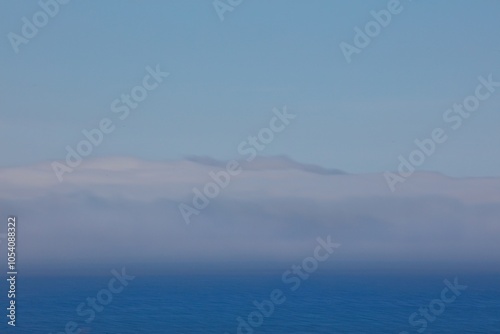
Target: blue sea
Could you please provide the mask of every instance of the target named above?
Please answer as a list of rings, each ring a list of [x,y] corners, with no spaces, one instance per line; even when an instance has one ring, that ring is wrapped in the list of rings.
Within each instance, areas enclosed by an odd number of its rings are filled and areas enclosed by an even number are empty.
[[[96,277],[18,277],[17,294],[16,327],[7,326],[6,315],[0,327],[0,333],[186,333],[284,333],[288,334],[329,333],[500,333],[500,281],[498,276],[478,275],[457,275],[459,284],[466,287],[456,297],[449,289],[444,296],[449,302],[442,302],[442,291],[446,287],[445,278],[453,284],[455,277],[438,275],[340,275],[324,274],[313,275],[300,282],[300,286],[283,282],[280,274],[244,275],[193,275],[137,276],[99,310],[90,321],[88,313],[84,316],[77,315],[77,307],[108,287],[111,275]],[[409,324],[409,317],[423,307],[428,309],[431,302],[437,315],[429,313],[427,319],[419,314],[412,319],[419,325]],[[264,300],[268,301],[264,309],[265,317],[255,306],[254,301],[261,305]],[[271,301],[273,292],[273,300],[281,302],[277,304]],[[69,332],[64,328],[69,324]]]

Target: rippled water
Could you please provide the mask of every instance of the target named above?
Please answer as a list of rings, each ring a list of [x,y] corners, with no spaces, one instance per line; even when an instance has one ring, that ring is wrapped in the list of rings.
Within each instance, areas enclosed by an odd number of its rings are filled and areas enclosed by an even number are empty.
[[[304,281],[296,291],[290,290],[291,284],[282,283],[280,275],[218,277],[213,276],[137,277],[101,311],[97,312],[94,320],[86,323],[87,316],[79,316],[76,311],[77,306],[89,297],[95,297],[98,291],[106,287],[110,277],[76,278],[47,278],[19,277],[18,282],[18,326],[14,329],[1,325],[2,333],[62,333],[68,321],[75,321],[81,328],[86,327],[88,333],[237,333],[237,316],[248,320],[248,315],[256,310],[252,302],[270,298],[271,290],[280,289],[287,300],[276,306],[272,315],[263,318],[263,324],[253,329],[254,333],[399,333],[404,330],[415,334],[422,325],[412,327],[408,321],[410,315],[440,296],[446,278],[452,281],[454,277],[380,277],[356,277],[328,275],[316,275]],[[455,301],[445,305],[445,311],[428,323],[424,333],[500,333],[500,280],[496,277],[459,277],[459,283],[469,286]]]

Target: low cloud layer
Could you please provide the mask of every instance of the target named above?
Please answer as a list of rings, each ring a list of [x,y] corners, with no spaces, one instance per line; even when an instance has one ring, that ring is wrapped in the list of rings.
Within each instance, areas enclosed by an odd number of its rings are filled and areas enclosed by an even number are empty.
[[[16,214],[19,218],[18,256],[26,267],[53,268],[84,265],[89,267],[129,264],[149,264],[167,269],[193,265],[245,266],[297,262],[310,255],[317,238],[331,235],[333,240],[341,244],[336,259],[329,262],[332,267],[338,264],[407,264],[444,263],[489,265],[500,262],[500,178],[478,178],[456,179],[433,173],[416,173],[393,193],[388,188],[382,173],[357,175],[301,164],[284,157],[257,158],[243,165],[242,172],[233,177],[226,188],[186,224],[179,211],[179,203],[192,204],[193,187],[200,189],[211,180],[209,173],[224,169],[226,164],[209,158],[191,158],[181,161],[153,162],[124,158],[111,158],[88,160],[59,183],[49,164],[0,170],[0,202],[5,216]]]

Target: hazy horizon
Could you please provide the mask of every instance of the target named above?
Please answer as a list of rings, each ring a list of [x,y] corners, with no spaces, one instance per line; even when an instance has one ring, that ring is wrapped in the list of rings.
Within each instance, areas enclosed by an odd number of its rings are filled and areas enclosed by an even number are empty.
[[[114,263],[145,268],[145,272],[182,271],[191,264],[198,264],[201,272],[210,272],[211,267],[244,270],[273,268],[304,257],[311,253],[317,238],[331,236],[332,241],[342,245],[325,268],[363,268],[392,267],[405,271],[413,267],[431,270],[439,264],[445,264],[458,270],[473,268],[485,270],[498,264],[498,225],[496,219],[500,214],[500,178],[451,178],[437,173],[415,172],[392,193],[382,173],[353,174],[295,162],[283,156],[275,157],[260,157],[250,162],[240,161],[241,173],[232,177],[226,187],[203,208],[188,215],[188,222],[178,207],[183,204],[195,210],[193,202],[195,188],[204,194],[204,185],[214,182],[210,174],[225,171],[225,162],[201,157],[169,162],[145,161],[127,158],[110,158],[88,159],[59,182],[49,163],[29,167],[0,169],[0,182],[5,185],[0,191],[0,197],[7,212],[23,212],[18,216],[20,234],[24,243],[18,254],[27,267],[46,268],[50,272],[78,270],[80,264],[91,271],[93,265],[99,270]]]

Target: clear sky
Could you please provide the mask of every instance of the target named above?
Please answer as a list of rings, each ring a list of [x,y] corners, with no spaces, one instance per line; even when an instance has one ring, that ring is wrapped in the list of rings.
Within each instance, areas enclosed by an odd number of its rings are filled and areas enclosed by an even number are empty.
[[[40,3],[33,1],[4,1],[0,3],[0,147],[0,205],[6,212],[20,215],[20,233],[26,242],[19,255],[31,270],[52,271],[48,265],[78,268],[82,265],[150,264],[162,269],[193,263],[248,266],[252,263],[289,263],[308,254],[317,237],[331,236],[342,245],[337,263],[380,263],[405,265],[443,263],[488,269],[499,269],[500,165],[500,38],[500,1],[402,1],[397,10],[386,1],[244,1],[220,18],[211,1],[72,1],[56,9],[54,0],[44,0]],[[61,176],[52,170],[54,160],[68,164],[66,148],[76,150],[85,138],[82,131],[99,127],[105,133],[79,168]],[[416,139],[423,140],[432,152],[410,177],[399,166],[400,157],[415,161]],[[247,138],[275,125],[284,125],[255,160]],[[365,46],[358,31],[374,25],[373,11],[386,22]],[[54,15],[30,37],[30,22],[45,19],[40,9],[48,3]],[[237,158],[244,172],[216,178],[210,173],[227,173],[226,161]],[[148,96],[134,109],[121,99],[139,92]],[[348,63],[340,46],[348,43],[359,47]],[[470,115],[452,106],[478,102],[478,107]],[[11,42],[14,33],[28,38],[16,51]],[[295,116],[292,120],[283,119],[284,110]],[[399,172],[389,181],[386,170]]]
[[[500,82],[500,1],[455,1],[451,2],[401,1],[402,10],[348,65],[339,46],[341,42],[353,43],[355,26],[364,27],[372,18],[369,11],[385,9],[388,1],[245,1],[219,19],[211,1],[73,1],[59,7],[60,11],[16,54],[7,38],[10,31],[20,35],[24,15],[30,19],[40,8],[37,2],[1,1],[0,6],[0,129],[0,166],[21,166],[65,158],[65,145],[75,146],[82,138],[81,130],[96,126],[103,117],[116,117],[110,110],[111,102],[142,82],[146,66],[159,66],[171,75],[111,134],[92,153],[93,157],[126,156],[149,160],[177,160],[186,156],[201,155],[219,159],[238,158],[237,144],[267,124],[273,108],[285,106],[298,116],[294,123],[266,148],[264,155],[283,154],[301,162],[358,173],[378,172],[397,169],[399,154],[407,155],[415,148],[414,139],[428,137],[434,128],[443,126],[442,116],[445,110],[474,92],[480,76],[492,75]],[[457,176],[500,176],[500,112],[500,93],[498,89],[457,131],[449,132],[449,139],[419,168]]]

